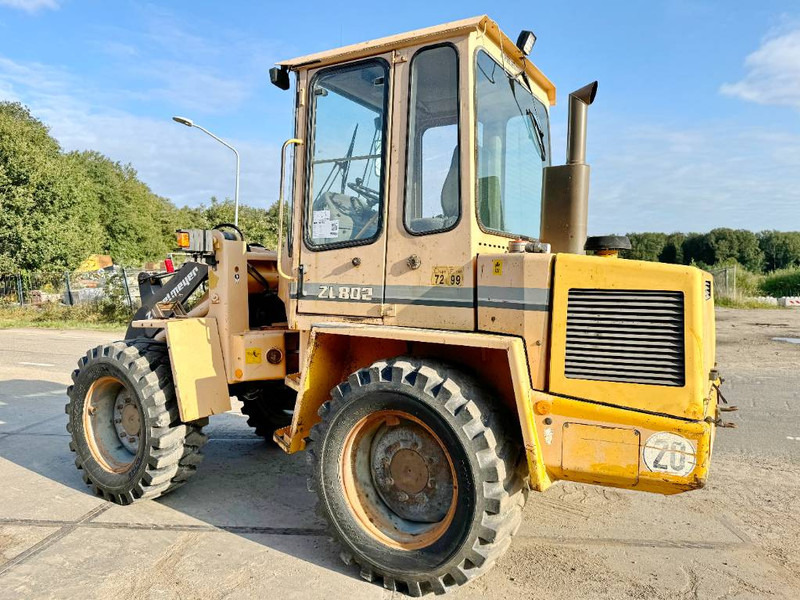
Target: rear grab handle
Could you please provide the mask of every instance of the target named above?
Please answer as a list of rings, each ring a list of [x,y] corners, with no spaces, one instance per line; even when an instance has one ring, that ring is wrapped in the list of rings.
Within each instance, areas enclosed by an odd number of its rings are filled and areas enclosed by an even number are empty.
[[[283,221],[284,190],[285,178],[285,174],[286,152],[287,148],[292,145],[303,145],[303,140],[296,138],[292,138],[283,143],[281,154],[280,181],[279,200],[279,207],[277,257],[277,269],[279,276],[285,279],[292,280],[296,278],[286,274],[282,268]]]

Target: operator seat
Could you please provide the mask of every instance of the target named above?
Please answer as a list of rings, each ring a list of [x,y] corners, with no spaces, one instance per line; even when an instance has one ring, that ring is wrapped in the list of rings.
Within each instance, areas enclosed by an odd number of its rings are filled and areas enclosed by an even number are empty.
[[[444,182],[440,196],[440,201],[442,209],[442,214],[435,217],[424,217],[411,220],[411,229],[416,233],[433,231],[450,228],[458,218],[460,198],[459,187],[459,146],[456,145],[452,154],[450,166]]]

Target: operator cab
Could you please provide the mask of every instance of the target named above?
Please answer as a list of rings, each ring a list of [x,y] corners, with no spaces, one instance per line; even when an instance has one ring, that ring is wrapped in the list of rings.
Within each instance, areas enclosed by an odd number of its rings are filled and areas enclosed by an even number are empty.
[[[543,170],[550,164],[549,107],[555,100],[554,86],[491,20],[484,16],[286,61],[271,73],[279,87],[290,88],[289,73],[295,73],[296,108],[288,229],[280,251],[281,269],[290,279],[281,281],[281,296],[287,304],[291,327],[315,320],[313,315],[364,319],[385,324],[441,327],[444,314],[448,329],[474,330],[476,256],[505,250],[512,239],[540,239]]]

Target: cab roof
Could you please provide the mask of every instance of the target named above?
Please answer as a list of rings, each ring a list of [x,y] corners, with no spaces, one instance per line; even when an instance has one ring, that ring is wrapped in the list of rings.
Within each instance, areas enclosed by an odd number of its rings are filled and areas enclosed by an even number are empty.
[[[529,77],[546,92],[551,105],[555,103],[556,96],[554,84],[534,65],[529,61],[509,38],[501,31],[496,22],[485,15],[470,18],[359,43],[278,62],[279,66],[292,70],[323,66],[375,55],[392,50],[440,40],[476,31],[486,34],[489,38],[501,47],[507,56],[514,60],[518,67],[524,66]]]

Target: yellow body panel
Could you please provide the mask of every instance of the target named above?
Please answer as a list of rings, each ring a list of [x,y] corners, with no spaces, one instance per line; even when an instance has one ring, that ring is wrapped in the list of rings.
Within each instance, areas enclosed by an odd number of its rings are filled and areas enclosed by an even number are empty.
[[[219,334],[216,320],[212,318],[187,318],[185,319],[171,319],[166,322],[167,339],[173,376],[181,420],[187,422],[228,411],[231,407],[223,361]]]
[[[234,375],[242,374],[235,379],[246,381],[283,379],[286,375],[285,350],[285,330],[259,330],[249,331],[233,337],[231,346],[233,353],[229,359]],[[281,360],[276,364],[270,363],[267,357],[270,350],[277,351]]]
[[[711,382],[709,376],[708,352],[703,342],[707,329],[703,319],[713,302],[704,298],[704,280],[702,271],[693,267],[663,264],[604,257],[558,254],[556,260],[552,310],[551,349],[549,392],[639,410],[696,420],[706,416]],[[685,384],[681,386],[641,385],[637,384],[569,378],[565,375],[566,333],[568,294],[570,289],[649,290],[682,291],[684,300]]]
[[[592,483],[601,478],[607,483],[613,482],[625,484],[638,481],[639,465],[640,439],[639,430],[571,422],[565,422],[562,427],[562,460],[561,471],[572,479]]]
[[[495,352],[503,359],[492,361],[492,356],[483,356],[486,366],[499,380],[506,373],[511,382],[503,390],[508,394],[507,403],[516,408],[527,455],[532,488],[544,491],[551,482],[545,470],[533,424],[532,406],[528,400],[530,385],[525,349],[521,339],[507,336],[410,328],[331,324],[315,326],[311,333],[291,428],[276,435],[276,440],[288,453],[304,450],[305,440],[312,426],[319,421],[318,409],[329,398],[330,390],[356,370],[382,358],[430,353],[433,349],[437,357],[446,359],[445,350],[450,349],[453,357],[461,355],[463,361],[466,348],[480,352]]]
[[[554,479],[571,480],[666,494],[672,494],[702,487],[707,478],[715,425],[704,421],[690,421],[659,415],[650,414],[532,391],[531,400],[535,407],[535,426],[548,476]],[[690,445],[694,453],[692,469],[682,473],[653,470],[645,460],[644,449],[651,437],[665,433],[681,437]],[[599,450],[592,447],[591,438],[597,438],[607,444],[607,434],[597,434],[599,428],[614,428],[619,442],[627,436],[632,441],[634,435],[638,436],[639,450],[636,470],[622,450]],[[575,438],[564,444],[564,424],[569,424],[568,429],[578,424],[592,426],[594,435],[584,435],[585,442],[576,443]],[[716,410],[716,395],[712,402]],[[581,469],[571,468],[577,464]]]
[[[547,368],[547,355],[550,321],[550,295],[552,264],[555,257],[551,254],[514,253],[480,255],[477,259],[477,275],[478,287],[477,300],[478,330],[520,336],[524,342],[533,389],[546,389]]]

